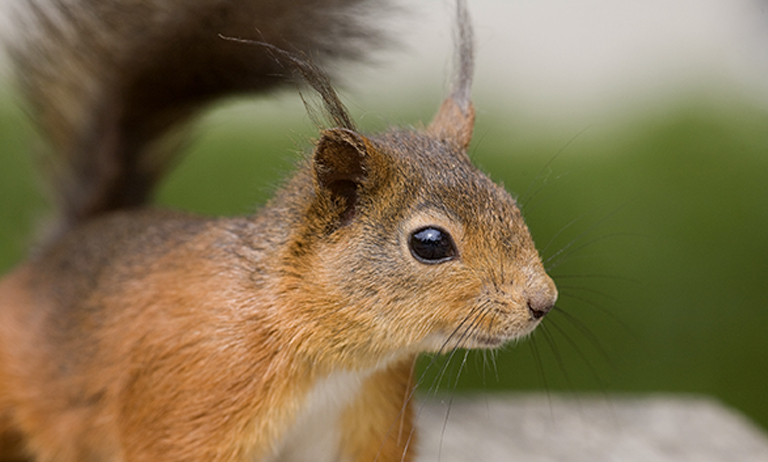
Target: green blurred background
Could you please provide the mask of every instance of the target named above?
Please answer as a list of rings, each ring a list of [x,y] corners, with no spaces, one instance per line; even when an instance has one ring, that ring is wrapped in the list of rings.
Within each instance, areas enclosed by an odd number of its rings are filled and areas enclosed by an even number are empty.
[[[529,390],[606,393],[606,400],[613,393],[685,392],[716,396],[768,429],[768,183],[768,109],[747,98],[697,92],[613,117],[548,121],[543,109],[532,123],[528,108],[511,109],[495,99],[480,77],[477,124],[471,154],[477,164],[519,198],[532,233],[560,289],[559,310],[550,314],[530,339],[493,355],[486,353],[457,354],[441,375],[445,357],[428,369],[429,357],[422,362],[424,391],[440,381],[440,389]],[[252,212],[270,196],[315,133],[295,94],[283,99],[218,108],[201,121],[186,158],[157,194],[159,204],[209,214],[242,214]],[[0,104],[0,271],[6,271],[22,259],[38,225],[46,218],[46,205],[30,152],[37,143],[35,132],[4,86]],[[442,87],[417,88],[381,110],[352,96],[353,112],[367,131],[393,123],[406,125],[429,119],[439,102]],[[481,47],[493,39],[480,27]]]

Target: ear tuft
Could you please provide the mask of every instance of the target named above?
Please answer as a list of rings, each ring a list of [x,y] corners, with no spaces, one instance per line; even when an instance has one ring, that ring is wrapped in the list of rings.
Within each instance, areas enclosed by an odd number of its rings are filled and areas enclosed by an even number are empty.
[[[474,69],[474,36],[471,21],[465,0],[456,0],[456,8],[454,72],[451,95],[445,100],[429,127],[427,133],[439,139],[453,143],[465,151],[468,147],[471,140],[474,124],[475,112],[471,100],[471,88]]]

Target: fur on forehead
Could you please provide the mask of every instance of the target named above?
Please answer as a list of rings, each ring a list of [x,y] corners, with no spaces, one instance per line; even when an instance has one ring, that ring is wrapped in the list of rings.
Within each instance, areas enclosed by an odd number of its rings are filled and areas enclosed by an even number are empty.
[[[515,200],[503,189],[472,164],[464,149],[454,143],[436,138],[427,133],[409,130],[397,130],[369,138],[373,148],[388,159],[391,170],[391,180],[395,182],[407,180],[409,184],[401,188],[402,192],[413,200],[420,201],[417,196],[428,197],[436,208],[445,208],[447,213],[460,213],[468,217],[480,213],[497,214],[517,217],[519,213]]]

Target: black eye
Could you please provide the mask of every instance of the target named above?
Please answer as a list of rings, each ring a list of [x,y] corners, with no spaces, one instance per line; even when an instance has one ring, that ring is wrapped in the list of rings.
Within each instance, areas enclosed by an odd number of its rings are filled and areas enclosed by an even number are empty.
[[[452,259],[456,254],[456,250],[452,238],[447,232],[435,227],[426,227],[417,230],[411,234],[409,241],[409,246],[412,254],[418,261],[428,264],[434,264],[443,262]]]

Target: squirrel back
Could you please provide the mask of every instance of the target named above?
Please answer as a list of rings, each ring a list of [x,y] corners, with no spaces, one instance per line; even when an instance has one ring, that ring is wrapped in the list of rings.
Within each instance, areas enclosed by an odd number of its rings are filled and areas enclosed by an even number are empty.
[[[392,128],[380,134],[361,134],[339,100],[326,74],[303,56],[353,57],[359,43],[376,37],[349,17],[364,2],[329,0],[300,2],[154,1],[29,0],[20,16],[36,26],[13,50],[31,104],[63,165],[63,225],[58,237],[0,281],[0,460],[133,462],[138,461],[412,461],[416,418],[412,409],[415,358],[422,352],[442,353],[460,348],[493,348],[531,333],[558,297],[513,197],[473,166],[467,154],[475,117],[470,95],[473,62],[472,32],[464,1],[457,2],[457,69],[451,92],[428,125],[417,128]],[[230,93],[266,91],[279,85],[286,68],[298,73],[320,96],[332,126],[321,130],[312,153],[264,208],[247,217],[207,218],[141,206],[173,158],[166,137],[205,103]],[[257,43],[244,43],[253,20]]]

